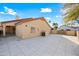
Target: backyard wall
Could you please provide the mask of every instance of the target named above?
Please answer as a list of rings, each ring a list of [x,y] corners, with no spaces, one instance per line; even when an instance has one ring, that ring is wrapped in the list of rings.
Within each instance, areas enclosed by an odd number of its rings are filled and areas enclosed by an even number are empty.
[[[65,30],[65,34],[68,35],[72,36],[76,36],[76,31],[70,30],[71,31]]]
[[[77,31],[77,37],[79,41],[79,31]]]
[[[52,30],[52,34],[58,34],[58,30]]]

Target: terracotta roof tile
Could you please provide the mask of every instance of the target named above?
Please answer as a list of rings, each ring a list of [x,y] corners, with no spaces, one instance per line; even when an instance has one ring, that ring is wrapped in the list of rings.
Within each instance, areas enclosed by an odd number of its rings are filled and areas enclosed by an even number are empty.
[[[12,20],[10,21],[6,21],[0,23],[5,23],[14,22],[21,21],[19,20]]]
[[[39,17],[41,18],[30,18],[22,19],[18,22],[15,24],[27,22],[39,19],[42,20],[44,20],[44,17]]]
[[[4,23],[15,22],[19,21],[20,22],[27,22],[38,19],[42,18],[44,17],[39,17],[41,18],[26,18],[17,20],[5,21],[0,23]]]
[[[45,19],[44,17],[39,17],[41,18],[27,18],[23,20],[23,19],[19,22],[16,23],[16,25],[20,23],[31,22],[29,21],[37,20],[41,20],[45,21],[50,28],[51,28],[51,27]]]
[[[1,22],[1,23],[5,23],[14,22],[18,22],[14,25],[17,25],[19,23],[29,22],[35,20],[43,20],[50,26],[47,22],[44,17],[41,17],[37,18],[28,18],[16,20],[8,21]]]

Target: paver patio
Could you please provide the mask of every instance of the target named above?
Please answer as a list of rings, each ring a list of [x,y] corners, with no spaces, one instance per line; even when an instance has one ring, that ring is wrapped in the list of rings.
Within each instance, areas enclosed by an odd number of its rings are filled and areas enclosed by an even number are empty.
[[[53,35],[49,35],[45,37],[37,37],[29,39],[25,39],[23,40],[14,36],[10,37],[0,38],[0,56],[10,56],[8,55],[13,56],[74,56],[72,55],[77,56],[79,55],[79,44],[77,44],[74,42],[68,39],[70,39],[74,40],[75,37],[67,38],[71,36],[57,35],[51,34]]]

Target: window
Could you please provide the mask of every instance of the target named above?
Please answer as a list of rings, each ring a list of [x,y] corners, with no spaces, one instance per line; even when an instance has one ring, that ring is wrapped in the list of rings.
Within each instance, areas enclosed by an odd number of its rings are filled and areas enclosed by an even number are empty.
[[[34,33],[35,31],[35,27],[31,27],[31,33]]]

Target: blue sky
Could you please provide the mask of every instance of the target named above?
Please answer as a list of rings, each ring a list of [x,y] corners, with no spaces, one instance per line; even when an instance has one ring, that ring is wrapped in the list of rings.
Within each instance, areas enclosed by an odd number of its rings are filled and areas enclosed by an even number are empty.
[[[48,20],[47,21],[51,20],[51,24],[50,25],[53,23],[58,23],[60,26],[63,22],[61,14],[61,10],[62,4],[60,3],[1,3],[0,6],[0,22],[3,21],[5,21],[14,20],[16,15],[17,15],[21,18],[26,18],[35,17],[35,18],[40,17],[44,17]]]

